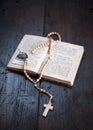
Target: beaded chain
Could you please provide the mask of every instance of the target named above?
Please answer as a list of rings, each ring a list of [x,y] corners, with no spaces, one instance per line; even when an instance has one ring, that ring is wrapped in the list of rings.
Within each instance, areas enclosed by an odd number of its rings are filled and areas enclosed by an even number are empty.
[[[43,48],[44,47],[48,47],[48,56],[46,61],[43,66],[41,70],[41,73],[40,73],[38,78],[35,80],[29,75],[26,69],[28,63],[26,58],[25,62],[24,60],[24,73],[28,80],[29,80],[33,83],[35,88],[42,93],[47,95],[49,97],[49,101],[48,104],[44,104],[44,107],[46,107],[44,112],[43,115],[45,118],[49,110],[53,110],[52,102],[53,96],[52,94],[51,94],[46,90],[39,87],[37,83],[42,79],[42,74],[43,76],[44,71],[48,64],[50,60],[51,48],[53,42],[56,41],[56,42],[61,41],[61,37],[59,33],[57,32],[52,32],[50,33],[49,33],[47,37],[48,37],[49,41],[50,42],[44,43],[39,45],[30,52],[33,54],[39,49]],[[53,35],[57,35],[58,39],[59,40],[53,40],[51,36]]]

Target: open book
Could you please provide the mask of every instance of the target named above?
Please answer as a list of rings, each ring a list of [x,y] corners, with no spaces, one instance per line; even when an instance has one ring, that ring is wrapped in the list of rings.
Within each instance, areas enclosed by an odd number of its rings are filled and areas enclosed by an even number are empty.
[[[59,82],[64,83],[71,86],[73,85],[78,68],[83,54],[84,52],[84,47],[82,46],[72,44],[64,42],[62,42],[56,43],[56,42],[52,44],[51,55],[50,61],[43,74],[43,78],[49,79],[50,80]],[[49,39],[45,37],[30,35],[24,35],[24,36],[17,48],[14,54],[9,62],[7,66],[7,68],[19,71],[23,71],[24,60],[20,58],[20,52],[23,52],[27,54],[28,55],[28,59],[27,70],[28,71],[31,73],[37,73],[39,74],[41,70],[43,62],[45,61],[45,58],[47,53],[48,47],[44,47],[33,54],[31,52],[36,46],[45,43],[47,43]]]

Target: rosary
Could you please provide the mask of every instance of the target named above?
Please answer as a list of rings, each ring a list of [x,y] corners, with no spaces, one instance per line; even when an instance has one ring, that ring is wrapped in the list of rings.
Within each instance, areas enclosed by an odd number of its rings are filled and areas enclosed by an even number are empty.
[[[24,65],[24,73],[28,80],[32,82],[35,88],[42,93],[48,96],[49,98],[48,104],[44,104],[45,109],[43,113],[43,116],[46,117],[49,110],[53,110],[52,102],[53,98],[53,95],[48,92],[47,90],[43,89],[38,86],[38,82],[42,79],[42,74],[43,76],[44,71],[48,64],[50,60],[51,55],[52,43],[59,43],[57,42],[61,41],[61,37],[59,33],[57,32],[53,32],[49,33],[47,37],[48,37],[49,41],[46,43],[42,43],[44,44],[39,45],[30,52],[33,54],[39,49],[44,47],[48,47],[47,55],[47,59],[43,66],[41,70],[41,73],[40,73],[38,78],[36,80],[31,77],[28,73],[26,69],[27,67],[28,62],[27,57],[25,58]],[[58,38],[58,40],[53,40],[52,36],[54,36],[55,34]]]

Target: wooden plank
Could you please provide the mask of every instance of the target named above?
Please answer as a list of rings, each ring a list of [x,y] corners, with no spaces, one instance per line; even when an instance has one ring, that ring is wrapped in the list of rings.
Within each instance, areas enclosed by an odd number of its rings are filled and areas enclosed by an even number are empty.
[[[43,29],[44,8],[44,0],[40,0],[36,1],[37,0],[31,1],[30,0],[24,1],[26,0],[21,1],[17,0],[18,1],[8,0],[10,1],[4,0],[1,7],[0,14],[1,17],[0,22],[0,72],[0,130],[11,130],[33,130],[37,129],[38,103],[39,98],[38,100],[39,93],[36,91],[31,83],[25,79],[25,77],[21,74],[8,71],[5,68],[20,41],[24,34],[31,34],[42,35]]]
[[[80,1],[74,1],[56,0],[54,1],[48,1],[46,4],[46,11],[45,18],[44,33],[45,35],[50,32],[53,31],[58,31],[62,36],[62,40],[68,42],[70,42],[74,44],[79,44],[84,46],[85,48],[85,53],[81,64],[79,68],[73,88],[69,89],[64,85],[52,83],[50,83],[47,81],[42,80],[41,86],[50,92],[54,95],[53,106],[54,104],[54,111],[49,112],[45,120],[42,116],[43,110],[44,112],[43,104],[47,103],[48,101],[47,97],[41,94],[40,99],[39,116],[38,121],[38,126],[39,130],[44,130],[42,129],[49,130],[53,129],[56,130],[82,130],[87,129],[85,130],[93,129],[93,114],[92,110],[93,106],[93,43],[93,23],[93,2],[91,1],[82,2]]]

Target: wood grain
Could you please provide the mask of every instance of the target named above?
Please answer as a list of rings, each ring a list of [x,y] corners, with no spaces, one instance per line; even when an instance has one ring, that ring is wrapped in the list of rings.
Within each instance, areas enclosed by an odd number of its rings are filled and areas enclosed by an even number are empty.
[[[33,0],[35,1],[27,0],[2,0],[0,3],[0,130],[52,130],[50,129],[57,130],[93,130],[93,111],[92,113],[93,106],[93,0],[88,0],[82,1],[80,0],[76,1],[70,0],[72,1],[64,0]],[[50,31],[58,31],[61,35],[63,41],[83,45],[85,49],[85,53],[79,68],[76,78],[74,86],[70,89],[67,87],[65,85],[42,80],[41,83],[41,87],[47,90],[54,95],[53,105],[55,110],[49,112],[47,118],[41,117],[44,110],[43,105],[48,102],[48,98],[44,95],[37,92],[29,81],[25,79],[24,75],[19,73],[11,72],[5,69],[8,63],[17,46],[22,38],[24,34],[42,35],[46,36]]]
[[[53,129],[58,130],[75,130],[82,130],[87,129],[85,130],[93,129],[93,123],[92,125],[93,116],[91,108],[92,110],[93,104],[92,106],[93,101],[93,97],[89,94],[87,93],[91,93],[92,90],[93,92],[93,79],[92,81],[93,73],[93,68],[92,70],[93,62],[92,64],[93,46],[92,41],[93,41],[92,37],[93,33],[93,24],[92,26],[93,19],[93,15],[92,8],[93,4],[89,1],[85,2],[70,2],[62,1],[58,0],[60,1],[50,1],[46,3],[46,17],[45,30],[45,34],[46,34],[52,30],[53,31],[58,31],[62,36],[62,40],[68,42],[70,42],[74,44],[79,44],[84,46],[85,50],[85,54],[80,65],[77,76],[75,82],[75,83],[72,89],[67,88],[63,85],[53,84],[55,83],[42,82],[41,86],[45,88],[51,92],[54,96],[54,111],[48,113],[47,119],[43,119],[40,115],[39,120],[39,130],[47,129],[49,130]],[[40,102],[40,114],[41,116],[43,110],[42,107],[45,102],[47,102],[47,98],[44,96],[42,96]],[[85,96],[88,94],[88,97]]]
[[[1,43],[0,52],[0,101],[0,130],[8,129],[17,130],[30,130],[37,129],[38,108],[39,100],[39,94],[34,88],[32,84],[27,80],[26,80],[24,76],[20,74],[8,71],[5,68],[20,41],[24,34],[29,34],[42,35],[43,30],[43,26],[44,6],[44,1],[39,1],[41,0],[35,1],[14,1],[10,0],[8,1],[4,0],[2,4],[1,9],[0,31],[0,40],[1,38],[0,45]]]

